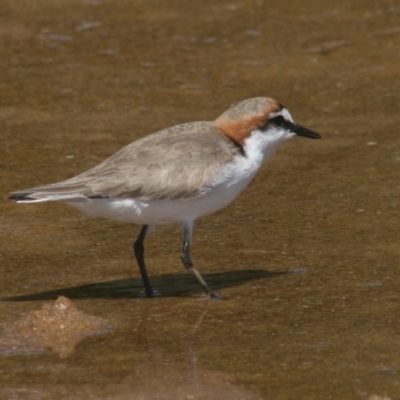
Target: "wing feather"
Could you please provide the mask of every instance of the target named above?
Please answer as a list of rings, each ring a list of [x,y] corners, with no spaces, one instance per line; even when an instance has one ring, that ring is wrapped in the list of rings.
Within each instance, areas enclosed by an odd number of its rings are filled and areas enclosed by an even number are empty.
[[[10,199],[31,201],[62,200],[66,201],[74,196],[78,198],[105,197],[139,198],[147,200],[154,200],[197,197],[209,187],[216,173],[221,167],[232,160],[234,156],[240,152],[235,143],[220,135],[213,122],[194,122],[173,127],[153,134],[131,143],[95,167],[77,176],[62,182],[19,191],[10,194]]]

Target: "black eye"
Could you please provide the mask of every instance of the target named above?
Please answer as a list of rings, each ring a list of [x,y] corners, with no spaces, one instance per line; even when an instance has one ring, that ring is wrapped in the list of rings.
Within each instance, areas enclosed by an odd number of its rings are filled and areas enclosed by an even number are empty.
[[[285,119],[280,115],[277,116],[270,119],[269,118],[269,122],[276,126],[281,127],[285,124]]]

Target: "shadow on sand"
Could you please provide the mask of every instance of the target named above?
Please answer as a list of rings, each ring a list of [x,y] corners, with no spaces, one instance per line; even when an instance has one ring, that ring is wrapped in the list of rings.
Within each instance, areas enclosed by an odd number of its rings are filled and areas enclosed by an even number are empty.
[[[72,299],[91,298],[110,298],[114,299],[123,298],[136,298],[144,289],[141,278],[136,278],[132,279],[124,279],[71,287],[34,293],[25,295],[5,297],[1,298],[2,301],[27,301],[56,299],[60,296],[65,296]],[[201,289],[193,277],[188,274],[168,274],[150,278],[153,288],[159,291],[163,297],[187,296],[202,293]],[[241,271],[232,271],[219,273],[205,274],[203,276],[212,289],[217,292],[222,289],[237,286],[249,282],[261,279],[274,277],[288,273],[286,272],[270,272],[262,270],[243,270]]]

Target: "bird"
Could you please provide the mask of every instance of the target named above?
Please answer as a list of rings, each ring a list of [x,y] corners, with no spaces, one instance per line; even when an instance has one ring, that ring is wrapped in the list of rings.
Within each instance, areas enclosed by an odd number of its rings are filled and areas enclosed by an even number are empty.
[[[270,157],[282,143],[296,136],[320,140],[319,134],[294,122],[287,108],[277,101],[267,97],[255,97],[234,103],[214,121],[189,122],[171,127],[143,137],[127,145],[96,166],[72,178],[56,183],[13,192],[9,194],[9,199],[19,203],[64,202],[90,215],[140,225],[141,229],[133,247],[133,252],[137,262],[144,286],[145,296],[151,298],[159,293],[152,288],[147,272],[144,256],[144,241],[150,227],[166,224],[179,224],[183,229],[181,260],[185,268],[192,274],[209,298],[221,298],[208,285],[194,266],[190,252],[192,242],[194,222],[200,217],[213,213],[227,206],[246,188],[266,159]]]

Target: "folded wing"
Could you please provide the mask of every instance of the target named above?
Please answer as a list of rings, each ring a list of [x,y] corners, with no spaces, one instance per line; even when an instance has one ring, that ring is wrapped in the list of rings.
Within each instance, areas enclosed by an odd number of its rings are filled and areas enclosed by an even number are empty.
[[[139,198],[147,200],[155,200],[197,197],[208,190],[217,171],[224,165],[230,162],[239,151],[235,144],[219,134],[212,122],[196,122],[176,126],[150,135],[128,145],[95,167],[77,176],[62,182],[33,188],[11,193],[10,198],[19,202],[70,201],[84,201],[90,198]]]

